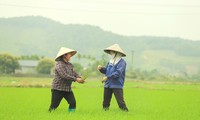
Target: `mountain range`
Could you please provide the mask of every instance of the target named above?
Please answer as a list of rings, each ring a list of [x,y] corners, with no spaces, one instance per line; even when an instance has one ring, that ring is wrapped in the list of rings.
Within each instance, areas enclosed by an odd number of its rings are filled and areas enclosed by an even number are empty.
[[[106,31],[97,26],[78,24],[64,24],[54,20],[47,18],[39,16],[23,16],[25,17],[0,18],[0,53],[9,53],[15,56],[28,55],[36,55],[49,57],[54,58],[61,47],[66,47],[77,50],[79,54],[90,55],[100,59],[102,54],[104,54],[103,49],[111,45],[116,43],[120,45],[127,55],[126,59],[128,68],[140,69],[145,70],[151,70],[156,69],[160,71],[176,74],[182,73],[193,74],[200,72],[200,41],[194,41],[186,39],[181,38],[150,36],[125,36],[113,33],[110,31]]]

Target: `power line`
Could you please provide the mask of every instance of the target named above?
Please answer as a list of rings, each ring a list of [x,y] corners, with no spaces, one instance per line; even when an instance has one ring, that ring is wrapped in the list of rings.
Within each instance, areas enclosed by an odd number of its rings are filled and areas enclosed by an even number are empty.
[[[76,3],[81,3],[79,2],[83,3],[96,4],[100,5],[98,4],[105,4],[103,5],[108,4],[115,5],[117,4],[122,5],[137,6],[146,6],[161,7],[169,7],[184,8],[200,8],[200,5],[194,4],[196,5],[192,4],[194,5],[182,4],[172,4],[168,3],[170,4],[155,3],[142,3],[136,2],[138,3],[134,2],[122,1],[124,0],[120,1],[112,1],[106,0],[102,1],[104,0],[95,1],[95,3],[93,0],[85,1],[87,0],[82,1],[78,1],[78,2],[74,0],[73,2]],[[67,0],[62,0],[65,1]]]
[[[1,3],[0,2],[0,6],[4,6],[15,7],[23,8],[38,9],[54,10],[61,11],[63,11],[68,12],[66,11],[80,12],[95,13],[105,13],[109,14],[107,13],[118,14],[134,14],[149,15],[200,15],[200,13],[180,13],[170,12],[172,13],[168,12],[143,12],[127,11],[116,11],[102,10],[98,10],[82,9],[72,9],[60,8],[44,7],[33,6],[25,5],[8,4]],[[190,7],[192,7],[191,5]],[[196,7],[198,7],[197,5]]]

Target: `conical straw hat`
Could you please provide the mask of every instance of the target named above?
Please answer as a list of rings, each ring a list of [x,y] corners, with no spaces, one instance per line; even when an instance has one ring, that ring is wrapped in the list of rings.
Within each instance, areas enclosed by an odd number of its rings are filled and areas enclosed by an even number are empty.
[[[123,50],[122,50],[118,44],[115,44],[111,46],[105,49],[104,48],[104,52],[108,53],[109,55],[111,50],[112,51],[118,52],[122,54],[122,57],[125,57],[126,55]]]
[[[77,52],[77,51],[67,48],[63,47],[62,46],[57,54],[56,59],[55,57],[55,61],[59,61],[61,58],[61,56],[65,55],[63,54],[71,53],[72,56],[76,54]]]

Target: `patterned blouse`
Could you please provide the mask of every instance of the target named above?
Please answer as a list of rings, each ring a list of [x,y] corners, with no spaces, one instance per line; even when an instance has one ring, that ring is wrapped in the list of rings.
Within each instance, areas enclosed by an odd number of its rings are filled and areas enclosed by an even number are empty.
[[[76,78],[81,77],[73,70],[73,66],[70,62],[66,62],[62,60],[60,61],[58,61],[55,66],[55,73],[54,78],[52,84],[52,88],[53,90],[57,90],[61,91],[70,92],[71,90],[71,85],[73,80],[75,83],[76,79]]]

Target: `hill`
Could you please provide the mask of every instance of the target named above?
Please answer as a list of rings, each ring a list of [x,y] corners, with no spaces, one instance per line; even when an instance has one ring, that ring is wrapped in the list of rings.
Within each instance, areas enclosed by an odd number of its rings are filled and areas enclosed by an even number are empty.
[[[61,46],[72,48],[78,51],[78,53],[83,54],[90,55],[99,58],[103,53],[103,49],[111,45],[111,44],[118,43],[124,50],[127,54],[126,59],[128,63],[128,67],[139,68],[145,70],[159,69],[159,70],[176,73],[185,72],[193,74],[200,71],[200,41],[193,41],[180,38],[159,37],[151,36],[124,36],[113,33],[109,31],[103,31],[100,27],[96,26],[75,24],[63,24],[59,22],[46,18],[38,16],[25,16],[27,17],[4,18],[0,18],[0,52],[7,52],[17,56],[24,55],[31,55],[36,54],[40,56],[45,56],[53,58],[55,57],[58,51]]]

